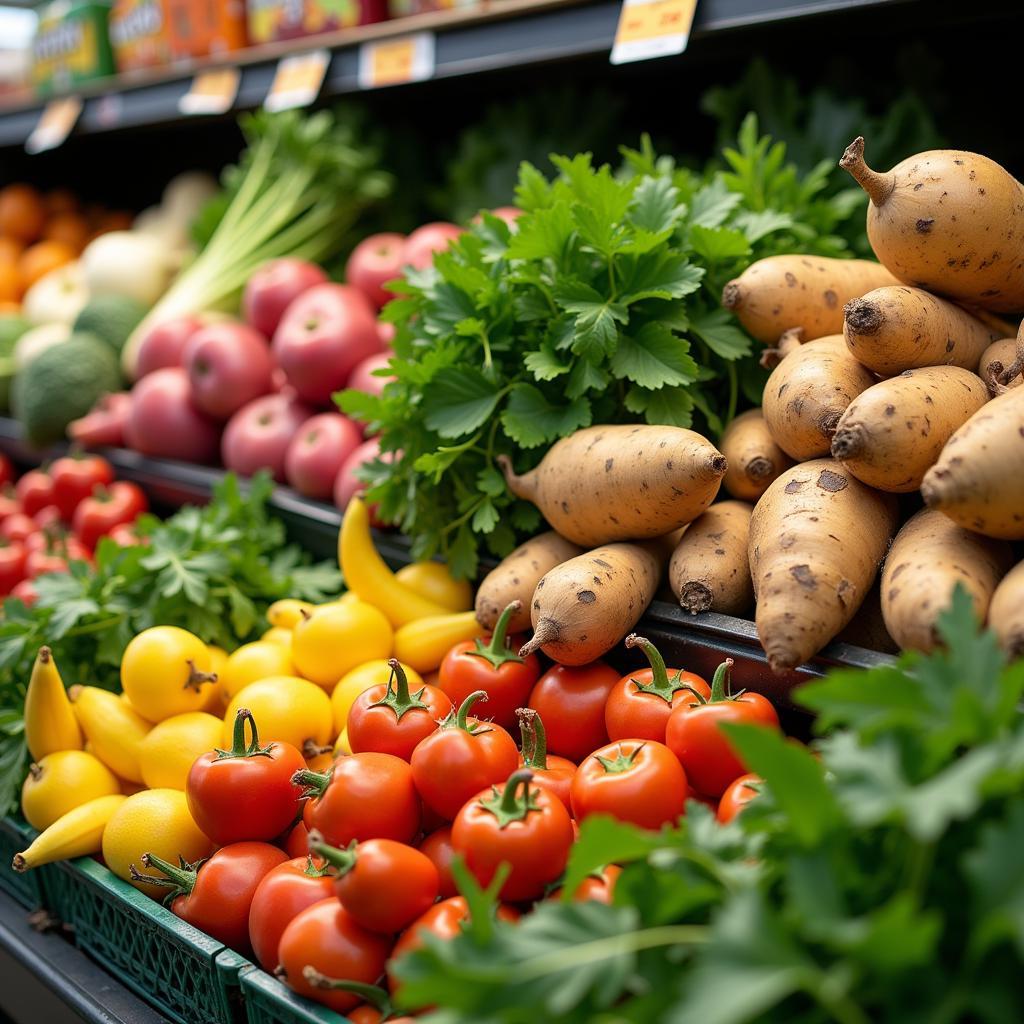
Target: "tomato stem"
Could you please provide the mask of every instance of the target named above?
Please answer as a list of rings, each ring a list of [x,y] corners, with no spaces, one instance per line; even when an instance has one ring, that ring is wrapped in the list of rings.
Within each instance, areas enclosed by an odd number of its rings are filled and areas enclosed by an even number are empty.
[[[307,855],[307,863],[302,873],[307,877],[316,878],[321,878],[328,874],[328,866],[325,862],[322,866],[315,863],[312,855]]]
[[[481,807],[494,815],[498,822],[499,829],[503,829],[512,822],[525,820],[531,811],[541,810],[536,801],[536,790],[531,791],[529,785],[533,778],[533,772],[526,768],[515,771],[508,779],[503,790],[499,793],[498,788],[492,785],[492,796],[479,801]],[[518,795],[519,787],[523,787],[523,796]]]
[[[477,690],[468,695],[456,711],[450,713],[439,725],[439,729],[447,729],[458,728],[472,735],[478,735],[492,730],[486,727],[478,725],[470,726],[468,722],[469,711],[475,703],[481,700],[486,701],[488,696],[485,690]]]
[[[355,867],[357,858],[356,849],[357,841],[353,840],[346,849],[330,846],[319,831],[313,830],[309,832],[308,842],[310,850],[321,856],[326,863],[337,870],[337,877],[342,877]]]
[[[197,879],[198,870],[203,862],[199,861],[190,865],[182,859],[178,867],[150,853],[144,853],[140,859],[146,868],[154,868],[167,877],[152,875],[145,875],[139,872],[132,863],[129,868],[132,880],[169,888],[171,891],[164,897],[164,902],[170,902],[179,896],[191,894]]]
[[[296,771],[290,779],[293,783],[308,790],[304,797],[316,796],[317,798],[321,797],[327,788],[332,778],[332,772],[320,773],[307,768]]]
[[[717,667],[713,679],[711,695],[709,703],[717,703],[732,699],[731,692],[731,670],[734,664],[733,659],[728,658]]]
[[[239,708],[234,721],[232,739],[232,746],[230,750],[223,750],[216,747],[217,761],[234,758],[265,757],[272,757],[273,742],[265,747],[260,747],[257,726],[253,715],[248,708]],[[245,734],[247,723],[251,731],[251,741],[246,745]]]
[[[515,712],[520,724],[522,754],[525,767],[537,770],[547,770],[546,732],[541,717],[538,712],[530,708],[518,708]]]
[[[323,990],[338,990],[347,991],[359,996],[366,1002],[373,1006],[381,1015],[381,1022],[386,1021],[392,1014],[393,1008],[386,991],[380,987],[348,979],[336,979],[323,974],[311,965],[306,965],[302,971],[303,977],[311,987]]]
[[[512,662],[522,664],[524,660],[520,655],[512,651],[507,642],[507,634],[509,622],[512,616],[522,608],[522,602],[517,599],[509,604],[502,612],[495,626],[490,640],[485,644],[482,638],[477,638],[475,642],[476,649],[465,652],[467,656],[481,657],[489,662],[496,671],[507,662]]]
[[[209,673],[197,670],[193,661],[190,658],[186,663],[189,668],[189,675],[184,686],[185,689],[192,689],[198,692],[204,684],[213,683],[217,682],[218,676],[214,673]]]
[[[646,744],[640,742],[628,755],[623,750],[620,743],[618,747],[618,756],[614,758],[606,758],[599,755],[594,755],[608,774],[619,774],[628,771],[632,766],[637,756]]]
[[[414,694],[410,692],[407,677],[399,661],[392,657],[388,662],[391,672],[384,697],[370,706],[375,707],[389,707],[396,714],[396,721],[400,721],[403,716],[410,711],[420,709],[430,712],[428,705],[420,699],[425,691],[425,686]],[[392,682],[396,684],[393,692],[392,688]]]
[[[649,683],[642,683],[634,678],[630,680],[640,693],[647,693],[661,698],[667,703],[671,704],[676,693],[681,690],[692,689],[687,683],[682,680],[683,669],[673,670],[675,674],[671,679],[663,658],[654,644],[648,639],[631,633],[625,640],[625,646],[630,649],[640,647],[649,661],[653,676]]]

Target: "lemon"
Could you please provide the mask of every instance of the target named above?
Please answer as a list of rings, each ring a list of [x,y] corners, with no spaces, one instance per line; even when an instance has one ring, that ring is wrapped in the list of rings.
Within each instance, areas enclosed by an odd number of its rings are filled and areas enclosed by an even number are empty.
[[[143,631],[130,641],[122,657],[121,670],[122,686],[133,708],[144,718],[154,723],[178,714],[201,710],[206,702],[213,661],[208,647],[192,633],[175,626],[157,626]]]
[[[290,651],[281,644],[258,641],[241,646],[229,656],[221,677],[226,696],[229,701],[242,689],[251,683],[268,677],[295,674]]]
[[[272,627],[264,632],[260,638],[260,642],[277,644],[283,646],[290,652],[292,641],[292,630],[280,627]]]
[[[319,608],[308,618],[299,623],[293,631],[292,659],[299,674],[330,691],[348,671],[366,661],[391,657],[393,643],[393,629],[384,614],[370,605],[354,600],[348,604]]]
[[[237,711],[242,707],[250,710],[256,723],[261,745],[274,741],[290,743],[301,752],[307,740],[319,747],[326,745],[334,734],[331,702],[323,690],[307,680],[292,676],[274,676],[252,683],[237,693],[232,699],[224,717],[222,743],[225,748],[230,748]]]
[[[303,612],[311,614],[315,606],[310,603],[293,599],[281,599],[270,605],[266,613],[267,622],[273,627],[282,628],[290,631],[303,619]]]
[[[220,744],[222,733],[222,718],[203,712],[191,712],[169,718],[153,727],[141,744],[140,753],[140,767],[144,783],[151,789],[162,788],[184,790],[189,771],[194,761],[201,755],[215,749]]]
[[[119,781],[110,770],[93,754],[80,750],[68,750],[48,754],[32,765],[22,788],[22,811],[29,824],[42,832],[67,812],[97,798],[120,793]]]

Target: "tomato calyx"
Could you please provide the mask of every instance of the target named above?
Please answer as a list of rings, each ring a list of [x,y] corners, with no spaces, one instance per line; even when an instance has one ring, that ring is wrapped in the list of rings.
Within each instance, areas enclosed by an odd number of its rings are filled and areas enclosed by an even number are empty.
[[[671,678],[663,657],[651,641],[634,633],[627,636],[624,642],[627,648],[641,647],[649,662],[652,672],[652,680],[647,684],[635,679],[630,680],[639,693],[647,693],[661,698],[670,705],[676,693],[684,689],[703,701],[703,697],[690,685],[682,681],[683,669],[677,669]]]
[[[489,642],[485,644],[482,638],[477,638],[475,642],[476,649],[464,652],[467,656],[484,658],[496,670],[508,662],[523,664],[524,658],[510,648],[507,639],[507,632],[510,618],[522,608],[522,602],[516,599],[503,610],[495,626]]]
[[[439,731],[450,729],[459,729],[475,736],[494,731],[480,722],[470,725],[468,721],[469,711],[476,702],[489,699],[485,690],[476,690],[468,695],[456,711],[452,711],[439,724]]]
[[[429,712],[429,706],[421,699],[426,689],[425,686],[415,693],[410,692],[407,677],[402,667],[397,659],[391,658],[388,662],[391,672],[388,681],[385,696],[369,706],[374,707],[388,707],[395,713],[396,721],[400,721],[405,714],[413,710],[421,709]],[[394,681],[395,687],[391,689]]]
[[[307,768],[296,771],[291,778],[291,782],[307,790],[300,799],[318,798],[322,797],[333,777],[333,771],[319,772]]]
[[[690,690],[697,704],[704,705],[737,701],[746,693],[746,689],[731,693],[731,670],[734,664],[734,659],[728,658],[718,666],[713,677],[711,694],[710,698],[706,698],[696,690]]]
[[[520,722],[521,748],[524,768],[546,771],[548,767],[547,760],[546,732],[541,717],[537,711],[531,708],[518,708],[515,713]]]
[[[494,815],[497,820],[499,829],[503,829],[513,822],[526,820],[531,811],[537,811],[541,809],[536,801],[537,790],[530,791],[530,783],[533,778],[533,772],[527,769],[521,769],[511,774],[502,792],[496,786],[492,786],[492,797],[479,799],[479,807]],[[518,793],[521,786],[523,791],[521,797]]]
[[[614,758],[608,758],[595,754],[597,760],[608,774],[623,774],[632,768],[637,757],[646,744],[640,743],[628,754],[623,751],[621,743],[618,747],[618,756]]]
[[[305,877],[316,878],[321,878],[329,875],[329,867],[327,863],[317,864],[314,860],[312,854],[307,855],[307,862],[302,872]]]
[[[357,840],[353,839],[346,848],[335,847],[326,842],[322,833],[314,829],[309,832],[308,841],[310,849],[321,857],[326,862],[321,876],[327,873],[328,867],[334,869],[332,875],[339,878],[347,874],[355,867],[357,859],[356,848],[358,844]]]
[[[179,856],[179,865],[174,865],[150,853],[144,853],[141,858],[144,867],[155,869],[165,877],[144,874],[138,871],[133,862],[129,867],[131,880],[168,888],[169,892],[164,897],[163,902],[168,904],[180,896],[187,896],[191,894],[196,883],[198,872],[205,860],[189,863]]]
[[[270,743],[265,747],[260,747],[257,728],[254,717],[247,708],[238,708],[233,728],[232,741],[232,746],[230,750],[215,748],[216,757],[215,761],[240,758],[263,757],[272,758],[274,744]],[[247,744],[245,738],[246,724],[251,728],[251,741]]]
[[[303,978],[313,988],[321,990],[338,990],[350,992],[361,997],[364,1001],[374,1007],[381,1015],[381,1023],[394,1016],[394,1009],[387,992],[381,987],[347,979],[336,979],[323,974],[311,965],[307,964],[302,971]]]

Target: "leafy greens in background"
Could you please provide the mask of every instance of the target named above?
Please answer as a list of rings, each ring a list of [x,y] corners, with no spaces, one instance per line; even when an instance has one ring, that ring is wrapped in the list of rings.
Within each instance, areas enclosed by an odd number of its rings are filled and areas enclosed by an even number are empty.
[[[341,590],[341,575],[331,563],[314,564],[298,546],[286,544],[283,523],[269,514],[266,505],[274,485],[268,474],[253,477],[244,493],[230,473],[215,489],[212,503],[202,508],[186,506],[164,522],[149,516],[140,521],[140,530],[150,538],[148,546],[121,548],[107,539],[98,546],[94,568],[73,562],[70,573],[45,575],[35,581],[39,599],[31,609],[13,598],[5,601],[0,631],[0,810],[6,810],[23,775],[25,752],[22,736],[22,708],[33,661],[40,646],[50,645],[64,681],[118,689],[120,656],[133,636],[152,625],[173,624],[189,629],[206,642],[229,649],[256,638],[267,628],[264,613],[271,602],[288,596],[320,603]]]
[[[638,151],[624,150],[622,168],[594,167],[590,155],[552,156],[553,179],[528,162],[521,166],[514,201],[526,213],[513,233],[505,223],[487,215],[427,269],[412,273],[384,314],[396,325],[394,381],[379,398],[349,390],[338,399],[343,410],[381,433],[383,451],[400,453],[392,464],[368,469],[369,498],[413,540],[416,559],[442,553],[460,577],[475,574],[481,545],[500,558],[540,524],[535,508],[509,495],[494,459],[509,454],[520,473],[536,464],[554,441],[592,423],[633,421],[701,427],[715,435],[736,412],[742,396],[756,402],[764,380],[749,339],[720,305],[721,287],[754,259],[791,250],[837,256],[850,251],[839,231],[856,210],[855,188],[827,196],[824,169],[803,176],[786,159],[785,145],[761,136],[751,115],[718,165],[698,174],[656,154],[645,137]]]
[[[602,817],[585,821],[570,860],[564,892],[608,861],[624,863],[612,906],[548,901],[516,925],[492,921],[474,892],[477,912],[466,932],[449,943],[431,939],[397,966],[406,1006],[437,1006],[423,1021],[437,1024],[678,1024],[863,1024],[894,1020],[904,1024],[1003,1024],[1024,1019],[1024,876],[1019,865],[1024,838],[1024,723],[1018,705],[1024,690],[1024,660],[1006,668],[992,633],[978,634],[971,599],[959,588],[939,628],[949,650],[924,656],[909,653],[891,667],[837,672],[798,691],[798,699],[818,713],[818,757],[792,740],[747,725],[729,730],[748,764],[766,780],[761,793],[729,826],[720,826],[707,806],[691,801],[681,826],[654,835]]]

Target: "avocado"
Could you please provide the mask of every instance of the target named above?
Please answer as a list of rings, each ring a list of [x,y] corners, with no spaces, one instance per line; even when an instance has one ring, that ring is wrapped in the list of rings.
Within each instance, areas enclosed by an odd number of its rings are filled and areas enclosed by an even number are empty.
[[[144,317],[147,311],[146,307],[133,298],[117,295],[100,295],[89,300],[74,322],[72,330],[94,334],[113,348],[115,352],[120,352],[131,333]]]
[[[34,445],[41,446],[60,440],[64,435],[67,424],[88,412],[102,395],[121,390],[121,377],[118,359],[112,347],[94,334],[75,331],[67,341],[47,349],[16,375],[12,386],[11,403],[15,415],[22,423],[27,439]]]

